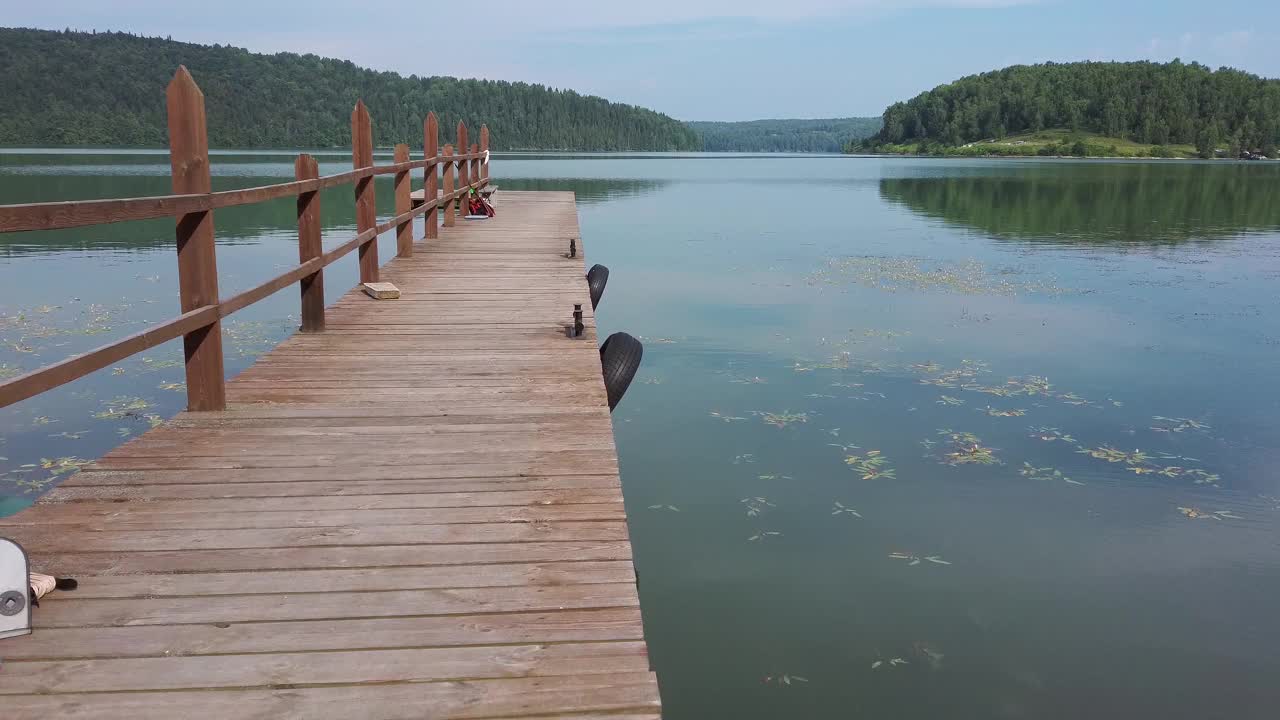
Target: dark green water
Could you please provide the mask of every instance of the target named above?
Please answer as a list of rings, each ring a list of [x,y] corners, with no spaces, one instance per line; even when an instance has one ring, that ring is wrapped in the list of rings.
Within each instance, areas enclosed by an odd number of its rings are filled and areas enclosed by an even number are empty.
[[[589,258],[613,270],[599,316],[603,331],[627,330],[646,340],[643,371],[614,416],[650,648],[669,718],[1272,718],[1278,712],[1280,659],[1280,412],[1280,164],[969,161],[837,158],[526,156],[495,158],[494,175],[508,189],[575,189]],[[36,367],[177,313],[171,224],[163,220],[57,233],[0,236],[0,373]],[[0,413],[0,513],[23,507],[66,471],[179,410],[183,402],[179,347],[175,343]],[[0,202],[162,193],[168,190],[165,155],[0,154]],[[223,291],[249,287],[297,260],[291,202],[217,213]],[[243,368],[296,325],[296,293],[289,290],[236,316],[228,325],[229,372]],[[292,175],[288,156],[224,155],[215,158],[216,187],[249,186]],[[323,197],[328,243],[349,238],[353,222],[348,189]],[[327,285],[335,295],[355,281],[354,262],[340,265]],[[338,155],[321,172],[347,167]]]

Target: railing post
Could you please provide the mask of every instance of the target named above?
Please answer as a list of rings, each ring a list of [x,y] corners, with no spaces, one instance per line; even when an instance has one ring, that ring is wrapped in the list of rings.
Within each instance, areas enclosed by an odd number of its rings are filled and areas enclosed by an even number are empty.
[[[447,202],[442,206],[443,218],[443,223],[447,228],[455,225],[454,212],[454,202],[452,195],[454,190],[453,161],[453,146],[448,144],[444,147],[442,164],[443,176],[443,197]]]
[[[478,157],[470,161],[470,172],[469,177],[470,181],[474,183],[480,180],[480,166],[481,162]],[[479,151],[479,145],[474,143],[470,147],[470,151],[472,155],[478,155]]]
[[[211,192],[211,185],[204,97],[185,66],[180,66],[167,88],[167,108],[173,192],[177,194],[202,194]],[[186,313],[207,305],[216,305],[219,301],[214,228],[212,210],[184,214],[177,219],[176,234],[181,312]],[[188,402],[189,411],[210,411],[226,409],[221,322],[216,320],[208,325],[183,335]]]
[[[394,185],[395,211],[397,216],[407,213],[412,209],[410,184],[411,170],[403,170],[394,175]],[[397,257],[410,257],[413,253],[413,246],[412,219],[397,224],[396,230],[397,248]],[[410,161],[410,152],[407,144],[396,144],[394,151],[394,163],[405,163]]]
[[[373,165],[373,148],[371,120],[366,107],[362,101],[358,101],[351,115],[353,169],[359,169]],[[355,191],[357,234],[375,228],[377,224],[374,188],[374,175],[355,182]],[[377,282],[379,278],[378,245],[376,237],[369,242],[361,246],[358,251],[359,265],[359,278],[361,283]]]
[[[468,154],[468,137],[466,125],[460,120],[457,127],[457,151],[463,155]],[[461,160],[458,164],[458,186],[460,190],[465,188],[470,184],[468,160]],[[458,214],[464,215],[469,214],[466,205],[469,201],[469,193],[463,192]]]
[[[484,155],[480,161],[480,178],[487,181],[489,178],[489,164],[486,162],[490,146],[489,130],[487,124],[481,125],[480,136],[480,152]]]
[[[437,204],[439,164],[429,162],[439,154],[438,141],[438,121],[434,112],[429,112],[424,124],[424,155],[428,162],[424,170],[424,202]],[[425,238],[433,239],[438,237],[439,211],[438,205],[425,212]]]
[[[299,262],[305,263],[322,255],[322,246],[319,191],[299,193],[297,200],[297,211]],[[325,306],[323,280],[323,269],[300,280],[301,298],[301,332],[314,333],[323,331],[325,327]],[[319,177],[318,164],[315,158],[307,154],[301,154],[295,162],[295,180],[315,179]]]

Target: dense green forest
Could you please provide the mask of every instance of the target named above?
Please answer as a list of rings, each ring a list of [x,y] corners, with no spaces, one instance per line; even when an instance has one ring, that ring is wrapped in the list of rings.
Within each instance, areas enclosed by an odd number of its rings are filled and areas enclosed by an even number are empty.
[[[356,99],[363,98],[374,119],[374,142],[380,146],[403,142],[421,148],[423,117],[432,109],[439,115],[443,139],[449,139],[459,118],[473,128],[487,122],[495,149],[638,150],[695,150],[700,146],[696,134],[682,123],[650,110],[533,84],[402,75],[360,68],[348,61],[287,53],[263,55],[228,46],[208,46],[120,33],[86,33],[0,28],[0,146],[166,145],[165,87],[179,64],[188,66],[205,95],[211,146],[240,148],[341,146],[350,144],[349,116]]]
[[[1274,156],[1280,136],[1280,81],[1226,68],[1213,71],[1201,64],[1175,61],[1169,63],[1137,62],[1090,62],[1012,66],[998,71],[965,77],[889,107],[883,114],[883,128],[863,145],[870,150],[890,145],[914,144],[927,152],[933,144],[953,147],[967,143],[1010,135],[1059,128],[1156,146],[1191,145],[1206,158],[1222,147],[1237,156],[1240,150],[1259,150]]]
[[[698,134],[703,150],[715,152],[840,152],[851,143],[865,139],[880,130],[881,119],[877,117],[866,118],[854,117],[833,119],[785,119],[738,122],[694,122],[686,123]]]

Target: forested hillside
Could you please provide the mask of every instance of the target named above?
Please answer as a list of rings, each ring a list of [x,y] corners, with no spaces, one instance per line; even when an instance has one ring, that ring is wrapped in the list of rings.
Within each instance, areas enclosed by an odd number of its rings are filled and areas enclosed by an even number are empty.
[[[965,77],[889,107],[883,114],[883,127],[867,146],[909,143],[955,145],[1014,134],[1061,128],[1160,146],[1181,144],[1194,145],[1202,154],[1211,155],[1214,148],[1257,149],[1273,154],[1280,136],[1280,81],[1225,68],[1215,71],[1196,63],[1173,62],[1164,64],[1148,62],[1110,63],[1089,62],[1009,67],[999,71]]]
[[[403,141],[418,149],[422,142],[422,120],[430,109],[436,111],[446,140],[460,118],[473,127],[488,123],[496,149],[641,150],[695,150],[700,146],[695,133],[677,120],[649,110],[563,90],[522,83],[401,75],[364,69],[346,61],[286,53],[266,56],[227,46],[207,46],[119,33],[85,33],[0,28],[0,145],[43,146],[109,145],[158,146],[166,144],[165,87],[179,63],[188,66],[205,95],[211,146],[236,148],[345,146],[350,143],[349,116],[356,99],[363,98],[374,119],[374,140],[380,147]],[[430,55],[424,55],[423,66],[430,69]]]
[[[691,122],[687,124],[699,135],[703,150],[715,152],[841,152],[848,144],[868,138],[880,129],[881,119],[877,117],[865,118],[854,117],[831,119],[790,119],[737,122]]]

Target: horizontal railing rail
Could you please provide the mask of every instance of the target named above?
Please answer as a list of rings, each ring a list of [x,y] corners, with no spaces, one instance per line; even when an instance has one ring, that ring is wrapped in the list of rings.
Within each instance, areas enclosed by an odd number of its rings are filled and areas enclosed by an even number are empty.
[[[0,205],[0,233],[63,229],[176,216],[181,314],[111,343],[0,382],[0,407],[8,406],[73,381],[177,337],[184,338],[189,411],[225,409],[225,389],[220,320],[298,282],[301,286],[302,332],[321,332],[324,328],[323,269],[354,251],[359,251],[361,283],[378,281],[377,237],[395,228],[398,257],[410,256],[413,250],[412,221],[425,214],[425,238],[436,238],[440,221],[452,226],[455,212],[466,214],[466,195],[489,184],[489,131],[482,125],[479,144],[467,146],[467,127],[460,121],[457,128],[458,148],[468,151],[454,155],[452,146],[439,147],[437,117],[431,112],[424,122],[424,158],[410,161],[408,145],[396,145],[393,165],[373,165],[372,121],[364,104],[358,101],[352,113],[353,167],[351,171],[320,177],[313,156],[300,154],[295,162],[296,181],[250,188],[212,192],[203,97],[185,66],[178,69],[167,90],[174,194],[149,197]],[[224,299],[218,295],[213,210],[288,198],[297,198],[300,264],[254,287]],[[319,219],[319,190],[354,183],[358,234],[336,247],[323,251]],[[372,177],[395,174],[395,216],[377,224]],[[410,200],[410,171],[424,170],[424,201],[414,208]]]

